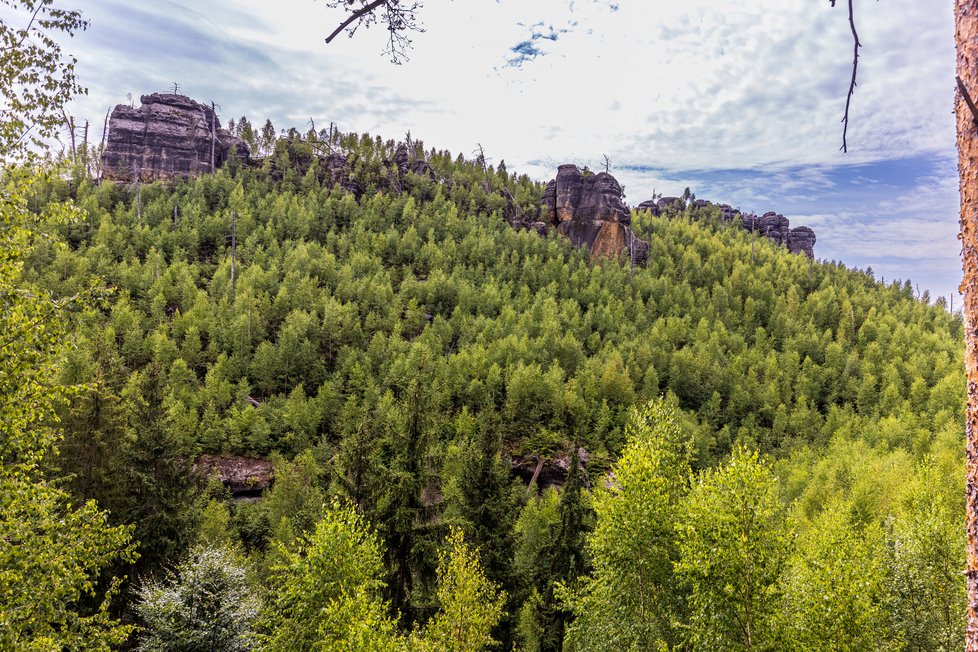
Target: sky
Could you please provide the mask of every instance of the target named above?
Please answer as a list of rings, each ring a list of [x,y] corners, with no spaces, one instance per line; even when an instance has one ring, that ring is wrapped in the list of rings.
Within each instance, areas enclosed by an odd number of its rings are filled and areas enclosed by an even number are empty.
[[[855,0],[856,22],[862,44],[858,86],[852,100],[847,153],[841,153],[842,119],[854,50],[844,1],[834,8],[824,0],[425,0],[420,16],[425,31],[414,35],[408,61],[394,66],[383,53],[386,34],[376,27],[323,43],[344,15],[318,0],[153,0],[74,0],[92,23],[65,48],[77,57],[79,79],[90,91],[71,108],[78,117],[99,126],[108,107],[180,84],[180,91],[198,100],[218,103],[223,121],[243,115],[260,124],[270,117],[277,128],[337,125],[342,129],[401,139],[407,132],[431,146],[470,156],[480,142],[491,161],[540,180],[552,179],[559,164],[570,162],[599,169],[606,154],[632,206],[656,193],[679,195],[687,185],[699,197],[760,213],[773,210],[817,231],[816,257],[874,270],[877,279],[908,279],[934,297],[956,291],[960,276],[957,230],[958,201],[953,110],[954,75],[953,9],[950,0]]]

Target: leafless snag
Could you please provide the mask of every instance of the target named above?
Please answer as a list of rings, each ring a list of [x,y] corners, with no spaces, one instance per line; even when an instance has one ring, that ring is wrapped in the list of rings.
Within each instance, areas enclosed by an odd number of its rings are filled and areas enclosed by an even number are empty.
[[[842,120],[843,126],[843,134],[841,150],[845,153],[847,152],[847,131],[849,123],[849,117],[851,101],[853,95],[857,84],[857,74],[859,54],[859,50],[861,43],[856,28],[854,19],[853,0],[847,0],[848,4],[848,17],[851,31],[853,38],[853,56],[852,73],[845,107],[844,116]],[[836,7],[836,0],[830,0],[831,6]]]
[[[326,0],[326,5],[331,8],[343,8],[349,15],[326,37],[325,42],[330,43],[344,30],[351,38],[360,26],[367,28],[380,21],[388,32],[388,44],[384,52],[395,65],[407,60],[406,52],[410,49],[412,41],[407,34],[411,32],[424,32],[423,28],[419,25],[417,15],[423,4],[420,0]]]
[[[476,160],[483,168],[485,176],[485,182],[486,192],[492,192],[492,185],[488,169],[487,161],[481,143],[477,143],[478,149],[476,150],[477,154]]]
[[[101,157],[104,152],[107,133],[107,127],[109,119],[110,110],[107,110],[105,117],[101,142],[96,159],[98,162],[98,169],[96,179],[96,185],[100,185],[102,174],[102,170]]]

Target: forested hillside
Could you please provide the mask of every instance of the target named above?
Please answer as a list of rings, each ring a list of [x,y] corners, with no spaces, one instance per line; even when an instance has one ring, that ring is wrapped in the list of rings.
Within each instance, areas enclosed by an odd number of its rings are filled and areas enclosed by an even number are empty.
[[[193,572],[219,574],[239,612],[222,616],[241,644],[280,649],[481,649],[490,634],[504,650],[747,649],[958,649],[963,639],[963,389],[961,320],[903,283],[881,284],[870,273],[790,254],[783,247],[722,223],[714,208],[635,214],[631,228],[650,244],[648,265],[631,269],[627,258],[595,262],[561,237],[511,229],[504,211],[537,212],[543,185],[414,143],[411,158],[426,158],[435,177],[410,173],[390,183],[395,142],[348,134],[339,142],[361,196],[328,182],[312,144],[295,132],[255,164],[232,160],[217,173],[167,184],[97,184],[80,170],[36,184],[28,203],[31,211],[72,198],[85,214],[33,246],[24,282],[65,297],[94,285],[107,290],[94,310],[79,313],[60,372],[60,383],[81,386],[59,407],[63,440],[49,467],[78,498],[94,498],[113,524],[131,524],[140,558],[111,572],[129,577],[112,611],[145,628],[129,642],[160,650],[176,632],[208,625],[174,619],[164,586],[186,586]],[[272,459],[275,479],[259,500],[236,500],[194,463],[207,453]]]

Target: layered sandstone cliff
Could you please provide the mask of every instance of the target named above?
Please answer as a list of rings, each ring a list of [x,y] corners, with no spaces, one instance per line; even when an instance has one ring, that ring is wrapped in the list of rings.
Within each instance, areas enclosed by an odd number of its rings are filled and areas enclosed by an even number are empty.
[[[224,164],[234,148],[240,159],[247,161],[249,154],[246,144],[222,128],[212,108],[183,95],[154,93],[140,97],[141,104],[138,108],[122,105],[116,106],[111,114],[105,152],[102,161],[104,178],[119,181],[149,181],[185,178],[212,171]]]

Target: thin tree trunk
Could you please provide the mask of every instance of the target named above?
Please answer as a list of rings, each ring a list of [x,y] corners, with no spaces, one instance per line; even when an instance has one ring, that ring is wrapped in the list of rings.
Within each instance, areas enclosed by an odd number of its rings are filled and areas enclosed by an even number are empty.
[[[102,176],[102,164],[101,157],[104,155],[108,121],[109,121],[110,109],[106,111],[102,137],[98,155],[100,157],[96,182],[97,185],[100,184]]]
[[[82,151],[83,161],[85,166],[86,178],[90,177],[89,154],[88,144],[89,122],[86,118],[83,132]]]
[[[967,403],[965,429],[966,439],[966,520],[967,548],[966,573],[967,597],[966,620],[966,652],[978,652],[978,121],[969,106],[968,95],[973,97],[978,89],[978,0],[955,0],[958,90],[955,100],[957,131],[958,164],[961,204],[960,224],[963,276],[961,288],[964,298],[963,312],[965,329],[965,362],[967,382]]]
[[[231,284],[232,302],[234,301],[235,293],[235,268],[236,246],[236,211],[232,211],[232,221],[231,244],[231,259],[230,278]]]
[[[212,101],[212,111],[210,129],[211,142],[210,159],[210,164],[211,172],[215,172],[215,154],[216,132],[216,127],[215,123],[216,119],[216,114],[215,103]]]

